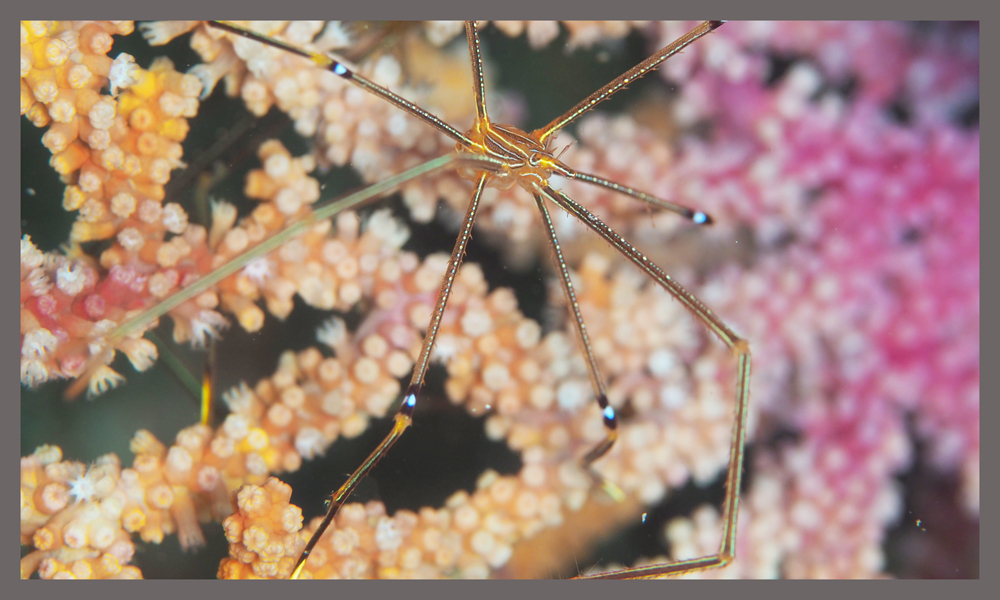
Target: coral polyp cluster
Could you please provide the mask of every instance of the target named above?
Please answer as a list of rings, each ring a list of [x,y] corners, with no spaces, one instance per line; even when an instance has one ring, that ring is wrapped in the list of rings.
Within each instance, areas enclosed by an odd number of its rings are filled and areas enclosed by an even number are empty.
[[[307,60],[197,22],[50,22],[21,23],[22,136],[43,144],[50,166],[22,170],[23,207],[45,206],[45,222],[26,216],[20,247],[22,415],[36,415],[39,403],[111,427],[124,418],[118,400],[141,408],[122,434],[23,419],[21,469],[22,578],[135,578],[150,566],[138,550],[177,537],[180,547],[207,553],[210,574],[233,578],[287,578],[315,526],[323,497],[291,498],[306,475],[339,485],[337,473],[356,467],[335,462],[339,455],[372,450],[416,360],[448,262],[443,250],[473,191],[454,171],[404,181],[398,198],[320,220],[226,276],[211,277],[350,188],[379,182],[454,150],[453,140]],[[631,240],[750,342],[754,357],[747,471],[734,564],[703,577],[880,577],[978,574],[977,546],[960,532],[976,529],[979,511],[979,235],[978,25],[974,24],[729,22],[661,66],[626,108],[590,112],[552,144],[564,163],[712,215],[712,227],[697,228],[610,191],[573,181],[552,182]],[[409,437],[447,411],[483,440],[475,448],[451,449],[452,431],[430,434],[446,456],[432,461],[411,447],[404,467],[390,465],[345,505],[304,566],[302,577],[426,578],[567,576],[707,555],[719,551],[721,474],[729,462],[736,364],[731,355],[675,301],[569,216],[555,219],[589,337],[620,424],[618,444],[588,470],[579,459],[606,435],[577,337],[555,278],[533,200],[515,187],[485,190],[468,261],[459,272],[431,359],[434,365]],[[483,26],[490,116],[529,130],[565,110],[618,73],[569,98],[557,95],[610,59],[630,66],[691,28],[691,23],[499,22]],[[293,45],[343,56],[357,71],[465,131],[476,115],[461,23],[375,24],[273,21],[243,25]],[[147,404],[180,350],[163,339],[219,350],[216,394],[225,406],[214,422],[199,423],[184,390]],[[237,142],[212,173],[202,171],[231,112],[266,130]],[[642,526],[659,544],[613,554],[601,542],[617,530]],[[554,62],[528,88],[509,90],[511,73],[537,52]],[[385,480],[413,471],[434,499],[399,501]],[[513,457],[506,465],[475,463],[476,476],[450,481],[451,465],[487,452]],[[61,240],[47,238],[57,205],[73,214]],[[47,397],[84,391],[96,401],[69,405]],[[199,284],[198,291],[150,317],[166,300]],[[264,366],[237,374],[229,367],[258,357]],[[534,92],[556,97],[554,109],[540,107]]]

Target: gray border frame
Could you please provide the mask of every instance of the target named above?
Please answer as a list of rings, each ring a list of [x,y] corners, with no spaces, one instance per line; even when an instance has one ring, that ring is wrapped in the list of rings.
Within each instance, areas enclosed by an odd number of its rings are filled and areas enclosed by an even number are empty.
[[[749,19],[770,18],[793,19],[816,18],[980,20],[989,33],[989,23],[996,23],[995,8],[977,0],[898,2],[871,3],[855,0],[818,4],[781,0],[746,3],[735,0],[701,0],[674,7],[653,0],[575,1],[570,7],[563,3],[542,4],[523,0],[484,3],[453,0],[367,0],[362,3],[342,3],[338,7],[316,0],[284,0],[280,3],[256,1],[239,3],[237,10],[246,17],[269,18],[278,6],[284,17],[337,11],[352,18],[492,18],[498,16],[528,16],[535,19],[566,17],[569,8],[573,18],[636,18],[663,17],[696,19],[714,16]],[[939,599],[946,596],[986,597],[994,571],[985,570],[979,581],[917,582],[815,583],[811,582],[753,583],[719,582],[700,585],[693,581],[615,583],[590,581],[585,587],[559,590],[560,582],[378,582],[302,583],[304,597],[340,596],[404,599],[446,596],[508,599],[512,595],[572,594],[573,600],[605,600],[612,594],[624,593],[609,586],[627,585],[629,597],[641,598],[672,594],[728,598],[820,597],[841,598],[846,594],[868,597],[886,593],[910,599]],[[155,580],[143,583],[119,583],[97,582],[74,587],[71,595],[97,598],[138,593],[147,598],[205,597],[224,594],[250,598],[272,598],[281,583],[255,584]],[[199,2],[184,0],[154,6],[110,0],[86,3],[59,0],[44,7],[19,3],[2,9],[18,13],[18,19],[59,12],[65,18],[106,14],[163,18],[185,16],[195,12],[222,17],[224,4]],[[996,521],[986,509],[981,514],[980,565],[997,563]],[[46,598],[66,597],[68,591],[24,581],[12,585],[10,592],[19,597]],[[15,455],[13,447],[19,438],[20,413],[3,418],[0,452],[8,460]],[[4,238],[13,245],[19,236],[19,207],[4,203],[0,228],[13,230]],[[981,106],[993,106],[997,96],[996,70],[982,70]],[[981,162],[997,164],[996,137],[985,134],[981,136]],[[996,481],[987,476],[981,483],[981,506],[997,506]],[[981,56],[1000,56],[996,35],[981,36]],[[993,170],[985,171],[983,197],[998,197]],[[981,422],[996,423],[996,404],[981,403]],[[997,455],[997,437],[982,438],[981,455]],[[19,179],[20,159],[2,164],[8,180]],[[998,299],[994,280],[980,288],[990,307]],[[13,287],[3,296],[4,314],[16,314]],[[988,370],[982,373],[981,386],[997,390],[997,374]],[[997,223],[996,205],[981,206],[981,220]],[[18,269],[12,258],[19,253],[13,248],[3,254],[3,269]],[[996,331],[996,314],[986,313],[980,331]],[[12,540],[16,526],[10,517],[3,520],[4,539]],[[995,134],[996,122],[987,117],[980,120],[981,132]],[[997,350],[987,345],[983,362],[997,364]],[[7,508],[2,514],[15,514],[11,490],[2,497]],[[14,140],[14,119],[3,122],[6,140]],[[998,250],[998,238],[986,237],[981,248]],[[10,481],[18,479],[13,461],[4,464]],[[15,114],[12,94],[4,114]],[[20,155],[7,141],[5,155]],[[4,330],[18,328],[13,320],[3,322]],[[7,381],[12,388],[20,377],[15,372]],[[18,346],[12,343],[4,349],[18,355]],[[11,570],[15,560],[10,556],[5,563]],[[2,363],[14,370],[14,359]],[[11,330],[2,339],[15,339]]]

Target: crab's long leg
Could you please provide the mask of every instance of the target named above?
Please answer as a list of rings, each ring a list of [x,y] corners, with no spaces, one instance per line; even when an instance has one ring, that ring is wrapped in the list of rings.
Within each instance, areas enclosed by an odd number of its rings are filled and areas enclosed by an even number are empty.
[[[570,276],[549,212],[540,193],[534,193],[535,199],[544,225],[557,269],[581,343],[595,397],[602,411],[603,421],[607,432],[605,439],[587,453],[581,461],[582,466],[590,470],[591,464],[610,450],[618,436],[617,428],[618,422],[614,409],[609,405],[604,380],[600,373]],[[591,470],[591,474],[602,483],[606,491],[616,499],[621,498],[621,491]]]
[[[476,21],[466,21],[466,27],[467,39],[469,47],[473,78],[473,82],[477,111],[477,119],[484,124],[488,122],[487,109],[485,99],[485,85],[482,66],[482,57],[480,44],[478,34],[478,27]]]
[[[569,169],[563,174],[569,179],[577,180],[630,196],[658,208],[678,214],[696,224],[703,225],[710,225],[713,221],[710,216],[700,210],[696,210],[664,200],[652,195],[597,176]]]
[[[355,192],[323,206],[301,219],[292,223],[255,246],[237,256],[151,307],[130,318],[109,333],[106,339],[117,340],[141,328],[242,268],[252,261],[269,253],[290,239],[304,232],[317,222],[373,200],[385,193],[409,181],[447,168],[462,167],[494,171],[499,171],[503,163],[490,157],[465,153],[452,153],[420,164],[404,172]],[[77,381],[86,381],[83,377]]]
[[[629,84],[651,72],[667,59],[676,54],[695,41],[719,27],[725,21],[706,21],[697,27],[630,69],[583,100],[564,114],[533,133],[544,145],[547,138],[602,102],[623,89]]]
[[[484,171],[480,176],[455,243],[423,343],[401,406],[394,418],[393,428],[380,444],[333,495],[327,513],[296,562],[291,578],[298,578],[305,563],[316,544],[330,525],[334,517],[361,480],[363,480],[411,424],[413,415],[429,364],[431,353],[454,282],[465,255],[482,193],[489,175]]]
[[[738,360],[735,415],[729,465],[726,477],[726,491],[723,510],[724,523],[719,552],[715,555],[673,563],[628,569],[594,576],[598,578],[636,578],[678,574],[726,565],[736,557],[735,541],[741,479],[742,475],[748,406],[751,358],[748,343],[736,334],[696,297],[685,289],[591,212],[561,192],[544,185],[540,190],[543,195],[580,220],[613,246],[616,250],[635,264],[684,306],[728,347]]]

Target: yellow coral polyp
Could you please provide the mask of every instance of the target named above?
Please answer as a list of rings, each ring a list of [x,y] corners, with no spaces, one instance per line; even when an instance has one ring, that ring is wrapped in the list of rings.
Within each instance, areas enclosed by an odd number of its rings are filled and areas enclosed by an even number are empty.
[[[275,447],[270,446],[258,452],[263,459],[264,459],[269,471],[277,471],[281,461],[281,454]]]
[[[117,101],[116,113],[127,118],[138,108],[146,105],[148,101],[130,92],[134,88],[130,88],[126,92],[119,95]]]
[[[130,95],[134,95],[137,101],[145,102],[160,94],[163,90],[160,74],[145,70],[140,68],[136,70],[133,76],[137,83],[129,87]]]
[[[264,314],[262,310],[255,305],[250,305],[238,313],[238,319],[241,326],[248,332],[255,332],[261,329],[264,323]]]
[[[49,44],[52,40],[49,38],[40,38],[30,44],[31,57],[33,69],[42,70],[55,66],[48,62],[48,48]]]
[[[243,453],[247,454],[253,452],[260,452],[267,448],[269,442],[269,438],[266,431],[259,427],[255,427],[250,429],[247,435],[240,443],[239,449]]]
[[[162,528],[152,526],[141,529],[140,536],[142,540],[148,543],[160,544],[164,537],[164,532]]]
[[[189,131],[190,127],[186,119],[177,117],[179,118],[170,118],[163,121],[158,131],[162,137],[178,142],[184,141]]]
[[[21,479],[22,489],[22,497],[26,494],[25,488],[29,488],[33,489],[37,487],[39,483],[38,476],[38,472],[33,469],[32,470],[22,473]],[[30,492],[26,493],[30,495]]]
[[[55,29],[55,21],[22,21],[22,32],[26,37],[25,43],[31,43],[40,38],[49,36]]]

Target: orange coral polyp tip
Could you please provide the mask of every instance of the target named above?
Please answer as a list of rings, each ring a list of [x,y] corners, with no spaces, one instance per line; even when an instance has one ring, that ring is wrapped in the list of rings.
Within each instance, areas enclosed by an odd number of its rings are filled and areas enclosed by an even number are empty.
[[[244,194],[248,197],[261,200],[269,199],[277,193],[278,187],[270,177],[263,170],[253,170],[247,174],[244,190]]]
[[[72,143],[64,150],[52,156],[50,160],[50,164],[54,170],[61,175],[67,175],[76,171],[80,168],[89,157],[89,148],[77,140]]]
[[[252,214],[253,219],[268,230],[272,230],[276,229],[282,225],[284,220],[279,211],[272,204],[262,204],[255,209]]]
[[[171,167],[167,161],[159,158],[142,158],[143,166],[140,178],[157,185],[162,185],[169,181]]]
[[[70,68],[66,76],[69,87],[76,89],[82,88],[89,84],[94,79],[93,75],[85,65],[79,64]]]
[[[38,128],[47,126],[52,120],[49,112],[43,103],[35,102],[32,97],[33,105],[27,111],[26,116],[33,125]]]
[[[63,151],[76,137],[75,133],[70,137],[69,132],[57,129],[53,127],[42,136],[42,143],[51,153],[57,153]]]
[[[158,128],[160,124],[154,112],[147,106],[143,105],[135,109],[129,116],[129,123],[132,128],[139,131],[144,132],[150,131]]]
[[[158,135],[150,131],[145,131],[136,139],[136,150],[140,155],[147,156],[155,156],[161,153],[162,144]]]
[[[113,237],[116,233],[115,224],[110,222],[90,223],[82,221],[75,221],[72,227],[70,237],[71,241],[78,243],[107,239]]]
[[[35,99],[40,102],[47,104],[53,102],[56,98],[59,91],[59,87],[56,81],[52,80],[42,80],[35,83],[32,87],[32,89]]]
[[[80,49],[91,54],[100,55],[106,55],[111,49],[113,45],[113,38],[106,32],[100,29],[90,30],[85,26],[81,31],[79,42]]]
[[[165,197],[165,191],[162,185],[154,182],[150,182],[139,180],[132,180],[132,186],[133,190],[137,196],[143,196],[151,200],[158,202],[162,201]],[[136,173],[132,174],[133,177],[137,177],[141,171],[141,167]]]

